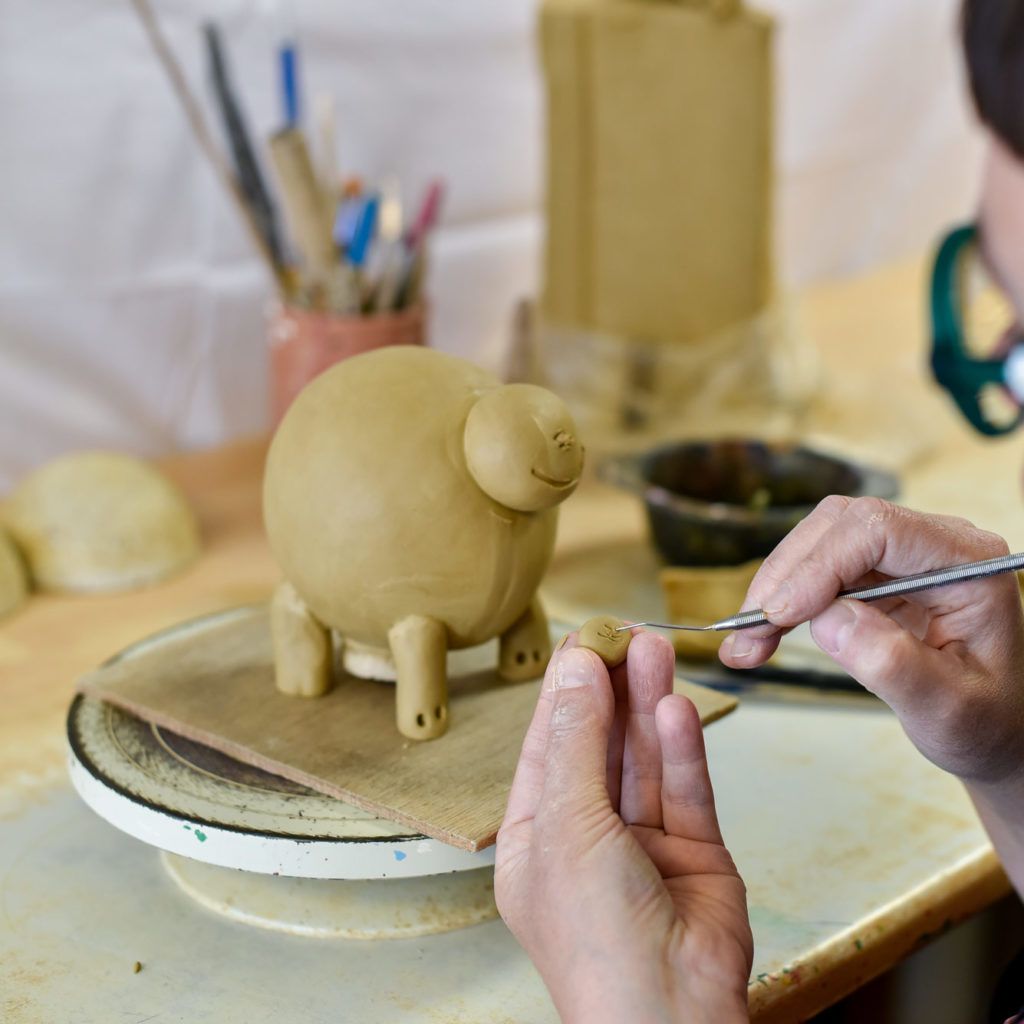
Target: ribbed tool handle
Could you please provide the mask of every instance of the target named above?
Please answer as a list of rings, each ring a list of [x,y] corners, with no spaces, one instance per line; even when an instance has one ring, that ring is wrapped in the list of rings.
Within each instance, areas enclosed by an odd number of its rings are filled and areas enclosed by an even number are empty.
[[[840,592],[839,597],[870,601],[917,592],[1024,569],[1024,553],[1016,553],[977,562],[936,570],[894,580],[881,584],[851,589]]]
[[[755,609],[737,614],[726,620],[713,624],[711,628],[719,631],[743,629],[767,623],[768,619],[764,611],[759,609]]]
[[[866,602],[928,590],[1024,569],[1024,553],[1015,553],[986,560],[935,570],[893,580],[880,584],[844,590],[837,594],[839,598],[854,599]],[[767,623],[768,619],[763,610],[758,609],[741,613],[713,624],[709,628],[718,631],[743,629]]]

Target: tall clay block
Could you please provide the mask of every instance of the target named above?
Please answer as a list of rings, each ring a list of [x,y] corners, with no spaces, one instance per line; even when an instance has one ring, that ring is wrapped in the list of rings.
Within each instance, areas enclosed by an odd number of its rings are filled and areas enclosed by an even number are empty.
[[[548,112],[547,238],[543,314],[549,324],[597,331],[628,339],[683,342],[698,339],[759,314],[772,299],[772,118],[771,19],[739,7],[731,14],[715,14],[707,2],[677,3],[660,0],[545,0],[540,16]]]

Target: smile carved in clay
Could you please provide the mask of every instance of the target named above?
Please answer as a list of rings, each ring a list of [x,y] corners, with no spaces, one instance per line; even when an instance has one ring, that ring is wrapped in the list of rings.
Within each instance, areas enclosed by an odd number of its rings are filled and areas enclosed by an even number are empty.
[[[560,489],[570,486],[575,482],[573,479],[565,480],[561,480],[549,476],[536,469],[531,469],[531,474],[538,479],[552,487]]]

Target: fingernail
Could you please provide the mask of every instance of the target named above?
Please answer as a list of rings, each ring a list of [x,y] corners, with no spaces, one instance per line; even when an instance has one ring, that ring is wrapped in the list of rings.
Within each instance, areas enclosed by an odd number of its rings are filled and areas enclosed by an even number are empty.
[[[577,648],[572,648],[561,653],[555,668],[553,684],[554,689],[564,689],[575,688],[589,685],[593,682],[594,672],[592,659],[584,650]]]
[[[738,659],[742,659],[750,656],[754,649],[754,645],[750,638],[746,637],[740,632],[734,632],[729,635],[724,642],[727,648],[727,653],[732,657]]]
[[[847,645],[856,622],[857,616],[849,602],[839,600],[811,622],[812,637],[828,654],[839,655]]]
[[[781,614],[787,607],[792,597],[792,591],[789,582],[783,582],[765,599],[761,609],[769,616]]]

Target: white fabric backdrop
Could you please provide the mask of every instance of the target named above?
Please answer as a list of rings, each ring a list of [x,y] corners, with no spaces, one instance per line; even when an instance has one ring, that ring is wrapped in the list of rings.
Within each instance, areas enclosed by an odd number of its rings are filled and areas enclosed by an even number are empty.
[[[232,208],[197,148],[127,0],[0,0],[0,491],[33,465],[71,447],[111,446],[151,455],[259,431],[267,422],[263,316],[271,289]],[[435,173],[449,180],[450,197],[432,255],[433,343],[496,367],[507,339],[512,304],[537,287],[540,235],[542,103],[533,47],[535,0],[480,4],[477,0],[296,0],[307,96],[326,89],[336,94],[341,164],[371,179],[398,170],[410,203]],[[969,123],[953,29],[955,0],[761,0],[779,18],[778,246],[784,281],[798,285],[922,250],[945,223],[971,210],[979,139]],[[274,128],[278,118],[271,50],[276,22],[258,0],[155,0],[162,24],[197,89],[206,96],[198,30],[203,17],[218,17],[229,39],[231,64],[257,135]]]

